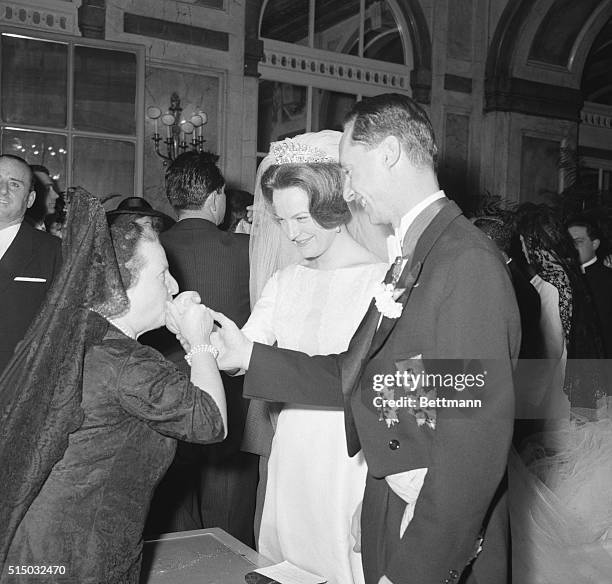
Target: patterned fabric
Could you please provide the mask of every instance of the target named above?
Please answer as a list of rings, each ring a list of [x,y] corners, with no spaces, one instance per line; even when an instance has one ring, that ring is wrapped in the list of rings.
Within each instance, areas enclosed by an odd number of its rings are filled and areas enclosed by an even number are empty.
[[[569,341],[571,329],[572,317],[572,289],[569,277],[558,257],[552,252],[548,250],[532,248],[532,246],[528,246],[529,260],[535,266],[537,271],[541,278],[555,287],[559,294],[559,310],[565,336],[566,342]]]
[[[56,462],[61,459],[68,444],[68,436],[79,427],[83,419],[81,406],[82,366],[86,348],[100,341],[108,326],[88,326],[89,307],[95,307],[109,315],[124,312],[128,302],[121,280],[107,226],[105,213],[98,200],[80,189],[70,192],[67,201],[67,227],[62,243],[63,266],[47,296],[46,302],[27,332],[12,361],[0,378],[0,466],[3,476],[2,494],[0,505],[0,570],[16,529]]]
[[[90,325],[108,328],[103,341],[88,350],[84,364],[82,409],[85,417],[79,429],[70,435],[68,446],[62,459],[57,463],[21,522],[8,553],[7,564],[16,565],[49,564],[66,566],[66,581],[81,584],[124,583],[137,584],[142,548],[142,532],[153,491],[173,459],[177,439],[201,442],[217,441],[222,435],[223,427],[218,409],[209,394],[197,388],[155,350],[127,337],[96,314],[90,313]]]
[[[603,339],[597,325],[596,308],[580,274],[574,273],[571,267],[550,250],[539,249],[528,243],[527,248],[530,262],[536,269],[541,278],[556,288],[559,295],[559,311],[567,347],[567,362],[563,389],[570,401],[572,408],[596,409],[598,403],[606,394],[609,383],[605,369]]]

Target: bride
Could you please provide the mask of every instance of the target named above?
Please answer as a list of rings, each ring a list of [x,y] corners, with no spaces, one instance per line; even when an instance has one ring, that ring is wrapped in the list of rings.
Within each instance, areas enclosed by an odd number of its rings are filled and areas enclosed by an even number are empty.
[[[372,298],[375,284],[381,281],[388,267],[379,257],[358,243],[351,234],[355,221],[343,197],[344,174],[337,163],[340,132],[324,131],[273,144],[261,180],[261,190],[266,203],[254,228],[255,245],[262,244],[254,256],[255,279],[287,258],[281,247],[289,241],[295,250],[288,251],[297,261],[275,272],[268,280],[243,331],[252,340],[305,352],[311,355],[337,353],[345,350]],[[351,537],[351,520],[361,501],[365,484],[366,468],[362,453],[349,459],[346,449],[342,408],[306,407],[285,403],[278,416],[268,467],[268,475],[259,540],[259,551],[274,561],[288,560],[302,568],[325,577],[330,584],[361,584],[364,580],[360,554],[353,550],[355,542]],[[384,248],[384,233],[371,229],[372,241]]]

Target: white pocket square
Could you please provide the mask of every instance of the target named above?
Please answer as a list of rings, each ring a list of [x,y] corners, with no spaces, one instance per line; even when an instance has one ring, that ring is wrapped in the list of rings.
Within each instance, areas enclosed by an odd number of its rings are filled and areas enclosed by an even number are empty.
[[[41,282],[43,283],[47,281],[45,278],[27,277],[18,276],[14,278],[14,281],[29,282]]]

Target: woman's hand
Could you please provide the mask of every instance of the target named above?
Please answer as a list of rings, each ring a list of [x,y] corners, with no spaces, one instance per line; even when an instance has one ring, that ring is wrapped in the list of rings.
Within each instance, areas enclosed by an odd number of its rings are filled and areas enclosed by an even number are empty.
[[[166,308],[166,327],[178,337],[179,328],[178,323],[181,317],[189,306],[200,304],[201,300],[200,295],[195,291],[184,291],[177,295],[173,300],[168,302]]]
[[[203,344],[210,344],[210,336],[214,324],[214,320],[212,315],[210,309],[200,304],[195,304],[191,303],[178,319],[178,330],[177,337],[185,349],[186,346],[192,347]]]

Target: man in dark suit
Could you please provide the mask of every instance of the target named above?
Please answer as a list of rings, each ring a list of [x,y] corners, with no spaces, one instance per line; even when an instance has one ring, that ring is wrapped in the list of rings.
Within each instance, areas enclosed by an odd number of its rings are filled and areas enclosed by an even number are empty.
[[[583,216],[578,216],[571,219],[568,223],[568,230],[578,252],[582,271],[589,290],[594,300],[604,345],[605,357],[609,360],[612,356],[612,270],[604,266],[597,256],[597,252],[601,244],[601,234],[596,224],[587,217]]]
[[[386,277],[387,286],[375,296],[345,354],[309,357],[301,353],[250,343],[226,317],[217,315],[222,328],[214,340],[220,350],[219,363],[222,368],[246,368],[245,396],[305,405],[344,405],[349,455],[362,449],[369,467],[361,518],[361,545],[366,584],[453,584],[460,581],[503,584],[507,581],[507,521],[503,484],[513,425],[512,359],[518,355],[520,340],[519,316],[510,279],[501,256],[491,241],[462,216],[460,209],[440,192],[434,169],[437,151],[432,128],[425,112],[407,96],[388,94],[359,101],[348,114],[340,147],[340,161],[347,174],[350,188],[345,195],[363,206],[373,223],[390,225],[395,229],[398,256]],[[473,402],[429,401],[433,398],[481,398],[480,408]],[[481,388],[461,382],[469,377],[485,383]]]
[[[247,235],[220,231],[217,226],[224,218],[225,208],[224,179],[216,163],[218,157],[210,153],[183,153],[171,164],[166,173],[166,194],[178,217],[178,222],[160,235],[168,260],[171,272],[178,282],[180,290],[198,291],[203,304],[231,315],[239,327],[245,323],[250,313],[249,286],[249,239]],[[253,545],[253,520],[257,474],[257,456],[240,451],[248,402],[242,398],[242,379],[222,375],[228,404],[228,437],[223,443],[209,446],[181,445],[174,466],[156,496],[156,508],[171,508],[174,489],[165,489],[172,481],[177,489],[197,482],[172,524],[165,528],[176,530],[209,527],[220,527],[249,545]],[[162,351],[180,367],[186,367],[181,346],[172,338],[172,342]]]
[[[10,155],[2,155],[0,159],[0,350],[0,375],[10,360],[16,346],[23,337],[44,299],[61,265],[61,243],[59,239],[42,231],[36,230],[24,220],[25,210],[33,204],[36,194],[32,187],[32,171],[23,159]]]

